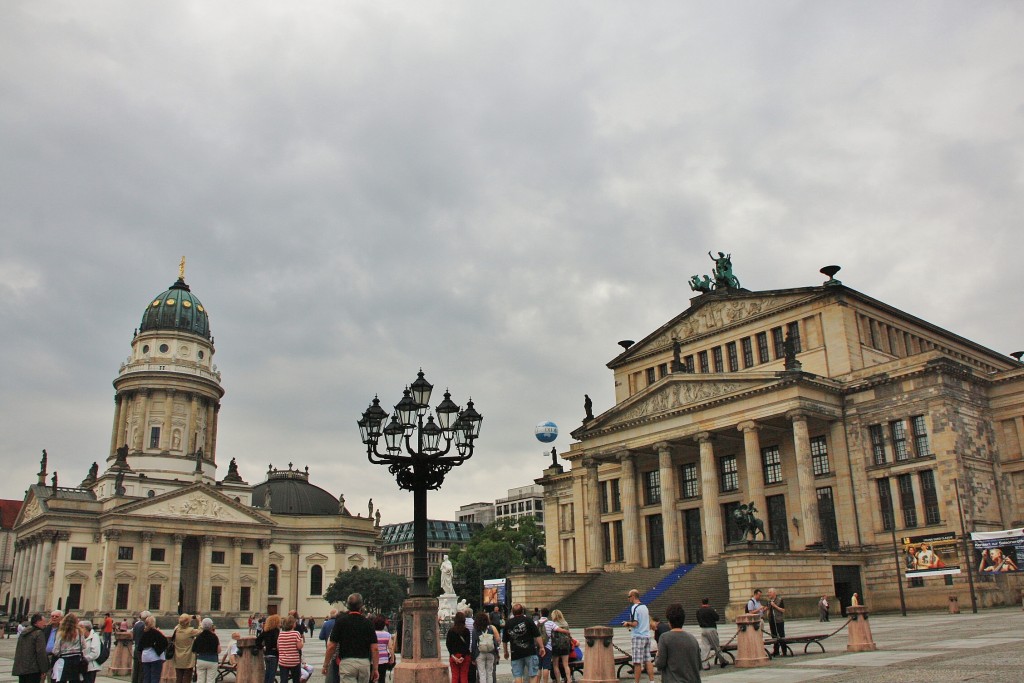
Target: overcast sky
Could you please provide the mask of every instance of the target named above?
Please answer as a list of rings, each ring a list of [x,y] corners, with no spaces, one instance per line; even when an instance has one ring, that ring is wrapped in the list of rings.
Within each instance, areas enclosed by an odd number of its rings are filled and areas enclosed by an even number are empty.
[[[387,523],[411,520],[412,502],[382,467],[368,465],[355,422],[375,393],[392,405],[421,366],[440,393],[447,385],[460,405],[471,395],[485,419],[476,455],[430,497],[430,517],[453,518],[458,505],[503,496],[507,488],[531,483],[548,462],[532,431],[547,418],[560,426],[559,450],[567,449],[587,392],[599,414],[613,405],[613,378],[606,366],[623,338],[640,339],[689,305],[688,276],[711,271],[707,250],[732,252],[736,276],[753,291],[821,284],[820,266],[838,263],[844,284],[1003,352],[1024,349],[1021,258],[1024,251],[1024,5],[1019,2],[414,2],[11,2],[0,3],[0,456],[0,498],[22,498],[45,447],[63,485],[75,485],[108,451],[114,404],[112,384],[148,302],[176,279],[179,257],[188,256],[186,280],[209,311],[224,389],[218,436],[219,477],[234,456],[249,483],[261,482],[268,464],[310,466],[313,481],[363,512],[371,495]]]

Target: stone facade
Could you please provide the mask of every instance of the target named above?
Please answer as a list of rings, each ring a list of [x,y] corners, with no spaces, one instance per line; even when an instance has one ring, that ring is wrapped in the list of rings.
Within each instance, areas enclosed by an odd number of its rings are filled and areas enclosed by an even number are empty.
[[[958,490],[967,532],[1020,527],[1024,518],[1024,365],[831,280],[823,286],[761,292],[726,289],[694,296],[688,309],[610,361],[617,404],[572,432],[577,440],[562,457],[572,468],[550,468],[538,482],[545,486],[547,561],[560,572],[626,571],[635,567],[671,566],[683,562],[727,561],[732,602],[742,605],[752,588],[774,584],[798,605],[827,593],[847,601],[853,591],[891,606],[896,584],[893,537],[961,531]],[[731,512],[753,501],[776,550],[760,554],[729,543],[739,540]],[[931,604],[953,591],[965,596],[966,573],[952,577],[953,589],[942,576],[906,584],[908,604]],[[996,583],[978,586],[994,602],[1010,599],[1016,586],[1014,577],[996,577]]]

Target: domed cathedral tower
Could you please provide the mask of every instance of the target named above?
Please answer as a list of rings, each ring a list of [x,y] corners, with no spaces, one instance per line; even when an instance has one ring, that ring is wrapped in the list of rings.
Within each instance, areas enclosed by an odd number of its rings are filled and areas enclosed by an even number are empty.
[[[116,393],[110,453],[107,459],[109,470],[140,474],[157,479],[183,479],[213,484],[216,472],[216,445],[219,402],[224,393],[213,358],[215,352],[207,311],[185,281],[183,257],[177,280],[165,291],[152,298],[143,313],[141,323],[132,342],[132,354],[113,383]]]

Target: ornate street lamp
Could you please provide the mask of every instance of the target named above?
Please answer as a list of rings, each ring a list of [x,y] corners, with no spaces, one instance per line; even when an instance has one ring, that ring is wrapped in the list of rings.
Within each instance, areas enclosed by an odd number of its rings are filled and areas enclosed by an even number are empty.
[[[430,398],[433,387],[424,377],[421,369],[416,379],[406,390],[389,417],[376,397],[357,423],[370,463],[386,465],[400,487],[414,493],[414,532],[413,581],[410,597],[429,597],[427,561],[427,491],[439,489],[448,471],[472,457],[475,439],[479,436],[482,417],[474,408],[471,399],[463,410],[452,401],[449,392],[444,392],[444,400],[435,407],[436,423],[433,415],[428,415]]]

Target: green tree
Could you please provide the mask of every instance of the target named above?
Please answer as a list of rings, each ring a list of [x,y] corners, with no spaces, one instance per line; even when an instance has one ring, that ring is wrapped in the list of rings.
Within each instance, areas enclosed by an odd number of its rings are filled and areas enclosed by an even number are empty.
[[[343,603],[351,593],[358,593],[362,595],[365,607],[368,612],[388,614],[398,610],[407,593],[407,582],[405,577],[392,574],[380,569],[353,569],[340,572],[325,592],[323,597],[329,603]]]
[[[479,607],[483,591],[483,579],[506,578],[514,567],[522,565],[524,560],[520,547],[532,543],[543,545],[543,533],[537,526],[533,518],[524,517],[512,522],[504,520],[490,525],[477,532],[465,546],[454,548],[449,554],[453,567],[456,592],[475,606]],[[438,570],[430,579],[431,594],[440,595],[440,575]]]

